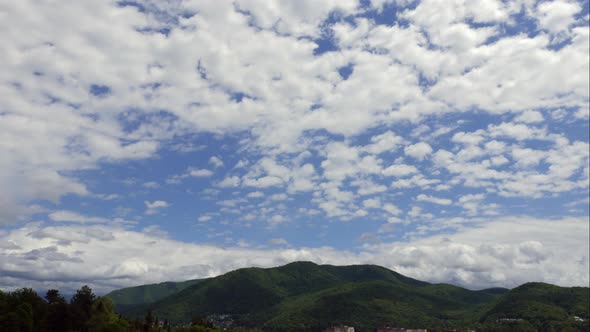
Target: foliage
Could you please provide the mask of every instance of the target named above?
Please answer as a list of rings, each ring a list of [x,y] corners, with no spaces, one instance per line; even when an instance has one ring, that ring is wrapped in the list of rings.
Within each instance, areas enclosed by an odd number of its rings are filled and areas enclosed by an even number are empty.
[[[69,308],[71,320],[70,325],[73,330],[78,331],[87,332],[88,330],[87,322],[91,317],[91,310],[94,303],[96,299],[96,295],[92,291],[86,284],[78,290],[71,299]]]
[[[564,329],[572,316],[587,317],[588,288],[563,288],[564,294],[557,292],[549,296],[535,288],[516,289],[512,291],[500,288],[473,291],[447,284],[431,284],[409,278],[379,266],[363,265],[339,267],[302,262],[269,269],[253,268],[241,269],[199,283],[154,303],[124,311],[129,317],[141,317],[148,309],[176,324],[189,321],[193,315],[207,316],[225,314],[230,315],[234,321],[234,326],[261,327],[266,331],[318,331],[331,324],[346,324],[355,326],[360,331],[372,330],[379,325],[425,327],[432,331],[457,328],[485,328],[491,331],[542,329],[543,323],[548,328],[559,322]],[[497,322],[500,305],[513,297],[522,298],[532,296],[537,300],[528,311],[523,311],[529,301],[523,305],[516,302],[509,302],[506,307],[507,312],[515,313],[523,321]]]
[[[130,306],[140,304],[152,303],[165,297],[176,293],[190,286],[202,281],[202,279],[195,279],[182,282],[167,282],[131,287],[113,291],[104,296],[111,299],[115,305],[116,309],[123,309]]]
[[[309,263],[294,263],[281,267],[268,269],[252,268],[239,270],[194,284],[156,302],[138,306],[127,312],[129,320],[118,314],[110,297],[97,297],[88,286],[80,287],[69,303],[54,289],[48,290],[44,299],[31,289],[23,288],[10,293],[0,292],[0,332],[59,332],[63,331],[96,332],[199,332],[322,331],[326,326],[339,324],[355,326],[356,331],[372,331],[380,325],[426,328],[430,331],[460,330],[473,329],[486,332],[519,331],[589,331],[589,289],[580,287],[565,288],[541,283],[528,283],[509,291],[505,289],[493,289],[473,291],[447,284],[431,284],[406,277],[381,267],[369,265],[339,267]]]
[[[124,332],[129,330],[129,323],[114,311],[114,305],[110,299],[102,296],[93,303],[91,311],[90,318],[86,324],[89,328],[89,332]]]

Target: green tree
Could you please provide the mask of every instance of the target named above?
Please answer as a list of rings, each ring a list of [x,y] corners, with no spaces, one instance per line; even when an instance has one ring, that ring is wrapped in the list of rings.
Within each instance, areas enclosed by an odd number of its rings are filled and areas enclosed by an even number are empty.
[[[3,331],[11,332],[16,331],[20,331],[19,324],[19,320],[17,315],[15,312],[11,311],[12,312],[8,312],[1,314],[0,315],[0,325],[3,329]]]
[[[51,289],[47,291],[45,298],[46,298],[48,304],[48,308],[45,325],[48,332],[52,332],[67,331],[69,326],[68,306],[64,297],[60,295],[58,290],[54,289]]]
[[[90,318],[87,323],[88,329],[89,332],[125,332],[129,330],[129,323],[118,315],[114,310],[114,304],[109,298],[101,297],[96,300],[93,304],[91,310]]]
[[[33,314],[33,309],[30,303],[22,303],[16,308],[15,312],[17,317],[18,323],[18,331],[23,332],[32,332],[34,327]]]
[[[210,328],[214,328],[214,324],[208,320],[204,318],[198,316],[194,316],[196,317],[193,317],[191,322],[191,326],[200,326]]]
[[[144,321],[144,326],[143,330],[147,332],[151,331],[154,321],[154,317],[151,308],[146,315]]]
[[[48,290],[45,297],[47,301],[48,304],[63,303],[65,302],[65,298],[59,294],[59,290],[53,289],[49,289],[51,290]]]
[[[47,304],[32,288],[21,288],[9,294],[9,298],[8,302],[10,307],[14,310],[24,331],[28,331],[29,323],[32,327],[32,330],[37,331],[42,330],[42,326],[44,322],[47,311]],[[27,321],[20,321],[25,320]]]
[[[70,302],[70,307],[72,318],[71,322],[73,330],[86,332],[88,329],[86,323],[90,318],[92,306],[96,300],[96,295],[92,292],[91,288],[86,285],[81,287],[72,298]]]

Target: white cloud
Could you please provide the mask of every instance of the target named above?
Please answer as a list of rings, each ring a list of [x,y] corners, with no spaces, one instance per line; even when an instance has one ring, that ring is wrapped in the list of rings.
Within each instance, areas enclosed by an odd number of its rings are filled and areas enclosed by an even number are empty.
[[[420,142],[406,147],[404,149],[405,154],[419,160],[422,160],[427,156],[432,153],[432,149],[430,145],[429,144],[424,142]]]
[[[212,218],[212,216],[210,215],[201,215],[203,216],[199,216],[197,219],[198,222],[207,222],[211,220]]]
[[[110,2],[67,1],[60,5],[24,0],[4,8],[4,19],[0,21],[3,50],[0,55],[0,93],[3,97],[0,130],[0,225],[15,225],[38,217],[51,204],[49,219],[102,224],[102,219],[66,210],[59,201],[69,193],[86,204],[109,197],[93,192],[101,179],[117,181],[116,168],[142,171],[129,161],[142,159],[146,166],[170,152],[195,154],[195,158],[207,161],[223,180],[193,179],[200,186],[216,186],[195,189],[209,200],[229,193],[239,195],[249,188],[268,196],[257,205],[226,197],[218,200],[221,214],[285,223],[289,204],[306,204],[301,214],[350,220],[356,216],[380,217],[386,213],[363,206],[367,198],[382,201],[382,209],[395,216],[402,213],[387,201],[403,202],[416,196],[424,201],[446,202],[421,192],[446,189],[460,208],[457,215],[473,217],[516,208],[504,199],[500,208],[492,202],[499,197],[545,198],[557,203],[588,192],[588,137],[580,134],[588,120],[589,76],[587,15],[576,22],[581,3],[562,0],[550,2],[454,1],[425,0],[411,7],[404,1],[394,2],[406,24],[379,25],[370,18],[354,17],[355,25],[342,21],[330,27],[320,23],[331,13],[354,16],[360,9],[357,1],[263,1],[150,3],[148,14]],[[212,170],[190,168],[167,179],[137,178],[136,183],[155,192],[161,182],[182,184],[184,178],[213,176]],[[520,263],[528,253],[552,251],[539,239],[529,238],[527,243],[511,245]],[[315,39],[332,34],[341,50],[317,55]],[[404,206],[412,222],[433,219],[432,211]],[[130,257],[127,265],[113,268],[132,273],[148,270],[150,265]],[[537,22],[544,31],[523,34],[519,13]],[[145,201],[147,214],[156,214],[169,204]],[[202,139],[222,142],[216,156],[204,155],[204,147],[215,145]],[[122,206],[130,196],[141,197],[146,192],[116,193]],[[446,249],[468,253],[480,250],[471,244]],[[343,80],[338,68],[350,65],[354,74]],[[474,192],[486,192],[486,199],[465,198]],[[50,245],[42,253],[53,256],[61,252]],[[179,14],[199,12],[195,17],[179,18]],[[231,171],[223,165],[240,159]],[[170,30],[168,36],[155,32],[163,27]],[[418,234],[426,225],[411,225]],[[371,4],[378,8],[385,2],[376,0]],[[163,229],[150,228],[154,234]]]
[[[191,171],[190,169],[189,175],[193,177],[209,177],[213,175],[213,173],[211,170],[205,169],[192,169]]]
[[[144,201],[145,206],[146,204],[146,209],[145,214],[150,215],[158,214],[160,209],[169,207],[170,205],[167,201],[157,200],[152,202],[148,201]]]
[[[420,174],[419,174],[410,178],[404,179],[399,179],[392,182],[392,188],[404,188],[419,187],[424,190],[428,189],[432,187],[432,185],[440,183],[441,181],[437,179],[429,179]]]
[[[524,112],[514,119],[517,122],[531,123],[535,123],[542,122],[544,119],[543,114],[537,111],[536,111],[529,110]]]
[[[382,134],[371,137],[371,144],[365,146],[365,150],[370,153],[375,154],[379,154],[385,152],[392,152],[403,142],[403,138],[394,134],[393,132],[389,131]]]
[[[411,165],[403,164],[394,164],[384,169],[382,173],[386,176],[404,177],[418,172],[418,170],[415,166]]]
[[[251,192],[246,195],[247,197],[252,198],[257,198],[264,197],[264,193],[260,191],[253,191],[255,192]]]
[[[159,183],[154,181],[150,181],[143,183],[143,185],[144,187],[152,189],[159,188]]]
[[[372,208],[374,209],[379,208],[381,207],[381,203],[380,199],[376,198],[370,198],[372,199],[367,199],[363,201],[363,206],[366,208]]]
[[[416,197],[417,201],[423,201],[432,203],[440,205],[450,205],[452,204],[452,200],[444,198],[440,198],[428,195],[422,194],[421,194]]]
[[[527,218],[497,218],[492,220],[482,220],[478,227],[461,230],[455,234],[435,235],[404,242],[395,242],[370,245],[357,254],[325,247],[317,248],[298,248],[275,250],[259,250],[243,248],[226,248],[182,242],[160,237],[153,229],[148,232],[131,231],[112,226],[46,226],[31,224],[10,231],[0,236],[0,243],[11,243],[11,248],[0,253],[0,289],[13,289],[22,283],[22,276],[26,274],[28,286],[36,288],[57,287],[66,291],[76,290],[85,282],[100,294],[115,288],[172,280],[183,280],[215,276],[233,269],[249,266],[269,267],[300,260],[309,260],[317,263],[342,265],[364,263],[380,264],[408,276],[433,282],[449,282],[476,289],[495,286],[512,287],[531,280],[537,280],[565,286],[584,286],[589,282],[588,239],[588,224],[586,218],[567,218],[554,220]],[[23,256],[34,252],[36,260],[22,260]],[[68,264],[54,264],[56,259]]]
[[[575,1],[559,0],[542,2],[537,6],[539,24],[544,29],[546,29],[553,33],[558,33],[567,30],[569,26],[575,22],[574,15],[580,12],[582,9],[579,3]]]
[[[479,131],[471,133],[459,132],[454,134],[452,138],[452,141],[462,143],[468,145],[477,145],[481,143],[484,139],[483,135],[482,137],[483,132],[481,130],[477,130]]]
[[[93,217],[85,216],[73,211],[61,210],[60,211],[56,211],[49,214],[49,218],[53,221],[60,222],[66,222],[87,223],[104,223],[109,221],[109,219],[100,217]]]
[[[393,215],[398,215],[402,213],[401,209],[400,209],[395,205],[391,203],[387,203],[383,205],[382,209]]]
[[[285,222],[287,219],[283,216],[278,214],[273,216],[268,220],[271,224],[277,224]]]
[[[237,187],[240,185],[241,181],[239,177],[237,176],[228,176],[218,183],[217,186],[222,187],[220,188]]]
[[[269,243],[273,245],[288,245],[289,243],[288,241],[283,238],[274,238],[270,240],[269,239]]]
[[[371,195],[379,193],[386,192],[388,188],[384,185],[375,183],[373,181],[367,180],[357,180],[350,183],[354,186],[358,186],[359,188],[357,192],[358,195],[364,196]]]
[[[202,151],[203,142],[169,141],[186,133],[212,132],[219,136],[248,131],[252,136],[244,144],[273,158],[286,151],[300,152],[309,148],[313,139],[306,134],[318,131],[344,135],[346,140],[371,128],[392,128],[395,121],[410,120],[415,127],[430,128],[420,121],[433,114],[470,111],[473,106],[492,115],[510,110],[528,116],[544,108],[573,108],[582,118],[587,113],[587,28],[573,28],[574,14],[581,10],[578,3],[567,1],[546,2],[533,6],[525,3],[526,13],[550,31],[567,30],[573,42],[557,50],[548,50],[549,38],[544,35],[499,36],[501,26],[517,24],[509,19],[521,6],[495,1],[456,2],[450,5],[439,1],[425,1],[402,12],[409,25],[381,26],[369,19],[357,18],[355,26],[341,21],[332,27],[342,51],[314,56],[315,43],[309,39],[327,31],[319,24],[334,10],[351,15],[360,10],[356,1],[326,1],[321,4],[248,1],[233,3],[179,3],[168,6],[153,4],[165,21],[129,7],[121,8],[107,2],[92,6],[79,2],[68,3],[69,12],[23,0],[20,6],[11,6],[2,30],[5,44],[2,72],[6,84],[1,87],[6,103],[1,123],[3,164],[0,188],[21,188],[18,193],[0,193],[4,220],[17,219],[16,215],[27,215],[27,203],[36,199],[57,200],[66,193],[89,195],[85,183],[74,177],[75,171],[91,169],[102,163],[154,157],[160,148],[169,146],[175,151]],[[340,157],[328,141],[323,175],[336,180],[380,171],[379,159],[363,155],[392,153],[406,141],[398,133],[388,129],[370,134],[370,144],[352,149],[352,160]],[[262,188],[279,184],[278,177],[294,192],[311,192],[317,183],[315,178],[260,174],[243,182]],[[440,134],[424,132],[428,141],[405,147],[407,155],[422,161],[432,152],[433,136],[446,134],[451,126],[431,127]],[[111,93],[100,98],[88,93],[94,83],[106,86]],[[344,81],[338,73],[338,68],[351,63],[354,74]],[[93,16],[89,29],[72,32],[71,26],[81,26],[80,18]],[[200,12],[196,17],[182,19],[174,26],[175,15],[187,12]],[[17,20],[34,12],[44,12],[41,20]],[[137,30],[156,30],[165,25],[171,34],[143,33]],[[222,167],[221,155],[209,158],[212,166]],[[420,85],[420,75],[434,82],[426,89]],[[222,185],[238,185],[228,174]],[[486,23],[486,28],[473,28],[468,22]],[[28,140],[27,151],[13,143]],[[234,99],[236,93],[245,95],[239,103]],[[498,135],[504,135],[509,128],[498,128]],[[28,175],[18,173],[24,164]],[[60,36],[73,34],[72,38],[61,40]],[[490,36],[500,39],[486,44]],[[179,59],[180,50],[189,56]],[[310,112],[312,105],[322,106]]]
[[[274,194],[270,196],[270,199],[274,201],[282,201],[287,199],[288,197],[288,195],[283,193],[281,194]]]
[[[272,176],[262,176],[264,177],[256,178],[247,178],[243,179],[242,185],[245,186],[260,188],[266,188],[276,186],[280,186],[284,185],[284,183],[282,179],[278,177]]]
[[[218,157],[216,156],[211,156],[209,160],[209,164],[216,168],[223,167],[224,165],[223,161]]]

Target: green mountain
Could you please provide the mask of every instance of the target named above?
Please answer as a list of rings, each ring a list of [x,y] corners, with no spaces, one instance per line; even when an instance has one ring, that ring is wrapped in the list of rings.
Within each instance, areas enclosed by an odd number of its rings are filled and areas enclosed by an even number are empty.
[[[567,326],[581,319],[585,321],[587,331],[590,308],[589,289],[584,287],[561,287],[544,283],[533,282],[524,284],[512,290],[497,300],[492,308],[481,317],[480,321],[486,323],[501,321],[510,322],[525,321],[534,328],[543,327],[547,330],[565,331]]]
[[[564,288],[542,284],[526,284],[513,290],[498,288],[474,291],[447,284],[433,284],[409,278],[382,267],[371,265],[339,266],[322,265],[306,262],[298,262],[275,268],[245,268],[199,282],[154,302],[123,308],[120,312],[129,317],[143,317],[148,310],[153,310],[156,315],[176,323],[187,323],[195,316],[206,317],[229,315],[236,326],[259,327],[267,331],[319,331],[331,324],[346,324],[354,326],[357,331],[372,331],[378,326],[384,325],[410,327],[425,327],[435,331],[451,328],[472,327],[501,331],[506,324],[521,324],[519,319],[531,320],[530,326],[537,326],[549,320],[556,322],[572,321],[574,316],[588,319],[589,288]],[[530,305],[535,306],[531,314],[526,308]]]
[[[115,305],[117,310],[124,311],[128,308],[139,305],[143,305],[152,303],[178,292],[190,286],[192,286],[206,279],[197,279],[180,282],[166,282],[155,284],[142,285],[140,286],[125,288],[113,291],[104,296],[111,299]]]

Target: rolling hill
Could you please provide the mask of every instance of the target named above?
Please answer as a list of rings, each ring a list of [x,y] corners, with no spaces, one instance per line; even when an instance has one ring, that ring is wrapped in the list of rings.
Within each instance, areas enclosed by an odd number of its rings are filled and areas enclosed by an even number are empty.
[[[386,325],[410,327],[426,327],[433,331],[447,328],[481,326],[493,331],[498,326],[525,320],[532,326],[554,322],[572,322],[573,316],[588,319],[589,288],[565,288],[544,284],[525,284],[513,290],[498,288],[474,291],[448,284],[433,284],[409,278],[388,269],[373,265],[336,266],[315,264],[308,262],[297,262],[274,268],[248,268],[236,270],[220,276],[195,283],[169,295],[152,302],[139,303],[144,294],[151,294],[153,285],[142,286],[141,291],[124,289],[108,294],[118,306],[117,297],[111,294],[137,294],[129,297],[125,306],[119,306],[120,312],[129,317],[143,317],[148,310],[153,310],[157,316],[176,323],[187,323],[195,316],[205,317],[226,314],[231,316],[235,325],[261,328],[267,331],[318,331],[331,324],[347,324],[355,326],[358,331],[371,331],[379,325]]]
[[[149,304],[173,294],[174,294],[188,287],[197,284],[205,279],[196,279],[180,282],[164,282],[155,284],[151,284],[125,288],[113,291],[105,295],[115,303],[117,310],[124,311],[128,308],[138,305],[142,305]]]

